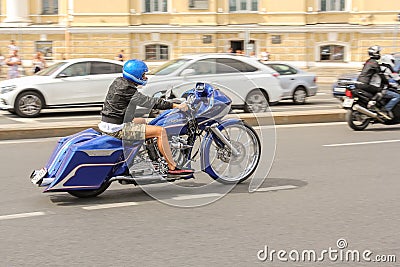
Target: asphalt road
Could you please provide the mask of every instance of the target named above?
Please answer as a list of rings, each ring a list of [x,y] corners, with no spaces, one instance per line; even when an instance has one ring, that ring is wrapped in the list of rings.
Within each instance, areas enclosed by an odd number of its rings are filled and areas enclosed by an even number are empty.
[[[353,132],[344,123],[284,125],[276,128],[277,143],[275,156],[270,173],[264,157],[256,175],[268,177],[256,193],[248,193],[248,182],[237,186],[232,192],[216,202],[196,208],[181,208],[165,205],[145,194],[140,188],[115,184],[100,197],[89,200],[77,199],[64,193],[44,194],[28,181],[30,170],[43,166],[53,148],[56,138],[45,139],[10,141],[0,141],[0,150],[2,162],[0,201],[1,266],[397,266],[399,263],[347,262],[324,255],[324,259],[318,262],[298,261],[281,262],[276,255],[263,261],[265,246],[270,250],[291,252],[291,257],[295,259],[294,251],[314,250],[318,253],[331,249],[343,252],[350,250],[371,251],[367,256],[372,259],[379,255],[400,257],[399,222],[400,218],[399,167],[396,161],[400,147],[398,135],[399,127],[372,126],[361,132]],[[190,186],[200,185],[207,180],[201,179],[184,183]],[[264,155],[269,154],[266,150],[268,139],[264,139]],[[193,199],[209,197],[206,195],[193,195]],[[166,192],[166,196],[174,197],[174,192]],[[263,133],[269,129],[261,127]]]
[[[47,110],[43,110],[43,113],[37,118],[21,118],[16,115],[12,114],[7,111],[0,110],[0,125],[13,124],[17,125],[19,124],[24,125],[32,123],[49,123],[54,122],[77,121],[89,121],[100,120],[100,108],[86,108],[84,109],[63,109],[57,110],[53,109]],[[275,105],[270,107],[274,113],[284,111],[322,110],[340,108],[340,101],[336,99],[332,96],[331,87],[327,85],[323,85],[319,87],[319,91],[317,95],[309,98],[305,105],[296,105],[290,100],[285,100]],[[244,113],[240,110],[235,110],[236,113]]]

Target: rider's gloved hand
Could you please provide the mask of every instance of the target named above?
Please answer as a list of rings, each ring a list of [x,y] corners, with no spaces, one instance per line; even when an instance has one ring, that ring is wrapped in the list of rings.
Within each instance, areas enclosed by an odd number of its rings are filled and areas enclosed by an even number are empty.
[[[186,102],[184,102],[180,104],[173,104],[173,108],[177,108],[181,110],[182,111],[186,112],[188,110],[188,106]]]

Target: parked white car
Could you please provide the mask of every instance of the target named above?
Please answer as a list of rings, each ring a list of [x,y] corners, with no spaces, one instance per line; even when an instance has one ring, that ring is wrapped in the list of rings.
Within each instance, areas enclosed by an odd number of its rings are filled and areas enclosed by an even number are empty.
[[[115,60],[81,58],[61,61],[56,63],[32,76],[27,76],[19,78],[6,80],[0,82],[0,108],[16,114],[21,117],[35,117],[39,115],[42,109],[55,108],[80,107],[92,107],[97,106],[101,107],[104,101],[109,85],[116,77],[121,76],[123,63]]]
[[[280,74],[260,62],[255,58],[244,56],[228,54],[215,54],[189,55],[168,62],[149,74],[147,85],[141,89],[142,93],[151,96],[156,96],[161,93],[172,87],[178,88],[178,92],[174,90],[175,97],[180,97],[184,92],[184,86],[177,86],[185,83],[196,82],[202,82],[215,83],[231,89],[222,91],[232,99],[232,108],[238,108],[243,109],[247,112],[265,112],[268,108],[268,103],[272,103],[280,101],[283,93],[278,76]]]

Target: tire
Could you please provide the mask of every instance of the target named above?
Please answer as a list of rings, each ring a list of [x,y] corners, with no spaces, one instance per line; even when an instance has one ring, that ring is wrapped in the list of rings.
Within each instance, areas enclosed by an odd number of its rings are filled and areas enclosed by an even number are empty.
[[[14,110],[17,115],[21,117],[30,118],[37,117],[40,113],[44,105],[44,100],[42,95],[37,92],[33,91],[25,91],[18,95],[15,101],[14,106]]]
[[[245,104],[244,109],[245,112],[250,113],[254,113],[267,112],[269,107],[269,99],[267,94],[260,90],[253,90],[247,95]]]
[[[349,127],[356,131],[361,131],[365,129],[369,124],[371,119],[367,116],[357,111],[352,110],[348,110],[348,111],[346,114],[346,122],[348,123]]]
[[[258,135],[252,127],[244,122],[240,124],[234,124],[226,126],[221,132],[228,138],[231,140],[234,147],[239,150],[239,155],[235,157],[231,154],[229,149],[218,147],[213,139],[211,137],[209,140],[205,150],[207,154],[205,161],[206,172],[214,179],[223,184],[237,184],[242,182],[249,178],[253,174],[257,167],[261,157],[261,144]],[[232,130],[236,128],[239,131],[244,131],[246,135],[239,133],[240,137],[236,136]],[[223,169],[225,164],[226,168],[221,171],[221,166]],[[244,161],[244,159],[249,159],[249,161]],[[234,169],[239,171],[231,171]]]
[[[107,181],[106,180],[98,189],[80,190],[72,190],[68,191],[69,194],[75,197],[82,198],[90,198],[95,197],[99,195],[105,191],[110,185],[111,183]]]
[[[293,100],[294,104],[305,104],[307,96],[307,92],[305,88],[301,86],[300,86],[296,88],[293,93]]]

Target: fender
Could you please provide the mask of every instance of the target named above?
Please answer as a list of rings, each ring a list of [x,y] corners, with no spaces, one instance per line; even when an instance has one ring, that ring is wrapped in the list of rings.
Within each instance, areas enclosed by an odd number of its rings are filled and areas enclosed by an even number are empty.
[[[218,179],[219,177],[214,172],[210,166],[209,161],[210,161],[209,154],[209,149],[213,140],[215,140],[220,144],[222,144],[217,138],[211,131],[208,131],[203,140],[202,140],[200,152],[201,163],[201,167],[203,171],[210,175],[213,179]],[[226,127],[231,125],[238,124],[243,124],[243,121],[239,119],[228,119],[220,122],[217,128],[221,131]]]

